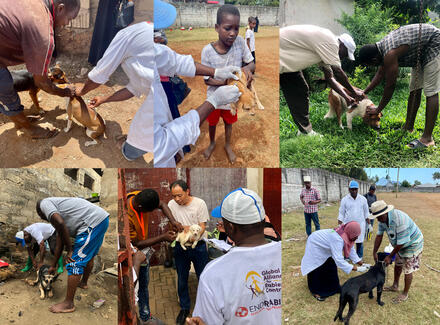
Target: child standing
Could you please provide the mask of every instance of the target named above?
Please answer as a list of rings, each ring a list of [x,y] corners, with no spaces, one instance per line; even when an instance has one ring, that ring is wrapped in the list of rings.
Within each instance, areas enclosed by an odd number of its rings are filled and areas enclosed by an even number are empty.
[[[248,18],[248,28],[246,31],[245,38],[247,47],[249,48],[254,59],[253,62],[256,63],[255,54],[255,40],[254,31],[256,24],[256,18],[251,16],[251,17]]]
[[[249,84],[252,79],[252,74],[255,69],[255,65],[253,62],[253,57],[243,38],[238,36],[240,21],[240,14],[237,8],[232,5],[222,5],[217,12],[217,21],[215,29],[219,36],[218,40],[205,46],[202,51],[201,60],[202,64],[215,68],[219,68],[229,66],[244,67],[242,68]],[[232,115],[229,110],[220,109],[216,109],[207,118],[209,126],[210,145],[204,152],[205,159],[209,159],[216,145],[215,140],[216,126],[218,123],[221,116],[225,126],[225,150],[231,164],[235,163],[236,157],[231,147],[232,124],[237,121],[237,115]],[[218,87],[226,84],[226,81],[222,81],[209,77],[205,77],[205,84],[208,85],[207,94],[208,96],[214,92]]]

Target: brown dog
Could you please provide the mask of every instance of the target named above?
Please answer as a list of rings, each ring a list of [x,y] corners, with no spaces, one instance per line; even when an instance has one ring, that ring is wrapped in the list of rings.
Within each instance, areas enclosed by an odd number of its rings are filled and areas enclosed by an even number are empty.
[[[68,121],[67,126],[64,130],[65,132],[69,132],[72,126],[72,117],[86,128],[86,135],[93,140],[91,141],[85,141],[85,147],[98,144],[98,138],[105,133],[105,122],[101,116],[94,110],[88,107],[82,98],[78,96],[67,98],[67,119]],[[51,69],[51,73],[53,82],[57,83],[57,87],[64,88],[69,82],[62,70],[61,70],[58,65]]]
[[[367,108],[371,106],[375,106],[373,102],[370,99],[366,98],[362,100],[357,104],[355,104],[350,108],[348,108],[345,99],[334,91],[330,90],[328,97],[329,105],[329,109],[328,113],[323,118],[331,118],[335,116],[337,117],[339,125],[342,129],[344,128],[342,124],[342,116],[344,112],[346,112],[347,122],[347,127],[352,131],[352,121],[354,117],[359,116],[363,117],[363,122],[373,128],[378,129],[380,128],[380,118],[382,117],[382,113],[371,115],[367,113]],[[347,89],[343,88],[345,92],[349,93]]]
[[[250,110],[250,115],[255,115],[255,106],[262,110],[265,109],[259,100],[254,87],[254,79],[251,83],[249,89],[247,86],[247,82],[245,73],[242,70],[241,75],[239,80],[230,79],[227,81],[227,85],[236,85],[239,89],[242,94],[239,99],[236,103],[231,103],[231,114],[236,116],[237,109],[241,108],[245,110]]]

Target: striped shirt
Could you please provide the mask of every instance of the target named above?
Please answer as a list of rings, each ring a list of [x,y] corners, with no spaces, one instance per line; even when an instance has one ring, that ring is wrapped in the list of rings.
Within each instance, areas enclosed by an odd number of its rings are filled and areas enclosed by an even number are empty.
[[[311,186],[310,190],[303,188],[301,192],[300,197],[304,202],[304,212],[309,213],[314,213],[318,211],[318,205],[316,204],[312,205],[307,202],[318,200],[321,200],[320,194],[318,190],[312,187]]]
[[[383,57],[391,50],[399,47],[403,45],[408,45],[409,47],[408,52],[398,58],[398,64],[402,67],[417,67],[417,50],[419,42],[419,24],[413,24],[409,25],[403,26],[391,32],[380,41],[376,43],[377,47]],[[421,39],[421,56],[420,58],[422,67],[431,61],[440,54],[440,30],[434,26],[429,24],[422,24]]]
[[[419,255],[423,249],[423,242],[424,242],[422,233],[418,227],[410,217],[402,211],[394,209],[388,213],[388,224],[379,222],[377,235],[382,235],[386,231],[390,242],[394,246],[399,245],[403,245],[399,252],[400,257],[410,257]]]

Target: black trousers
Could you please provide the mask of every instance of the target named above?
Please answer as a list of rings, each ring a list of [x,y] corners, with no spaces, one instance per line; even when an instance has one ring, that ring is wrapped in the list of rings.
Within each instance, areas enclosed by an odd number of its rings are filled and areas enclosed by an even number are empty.
[[[280,86],[285,98],[294,122],[302,133],[309,133],[312,129],[312,125],[309,119],[309,87],[303,75],[302,71],[297,72],[292,72],[280,74]]]
[[[341,291],[338,274],[337,267],[333,259],[334,258],[329,257],[325,263],[311,272],[307,274],[308,285],[309,289],[312,294],[316,294],[323,298],[331,296]]]

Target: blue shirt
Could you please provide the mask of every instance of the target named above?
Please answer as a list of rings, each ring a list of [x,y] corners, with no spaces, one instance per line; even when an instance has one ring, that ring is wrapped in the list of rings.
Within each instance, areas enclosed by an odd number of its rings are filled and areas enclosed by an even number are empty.
[[[380,222],[379,223],[377,235],[382,235],[386,231],[390,242],[394,246],[399,245],[403,245],[403,246],[398,253],[402,257],[410,257],[419,255],[423,249],[423,234],[415,223],[407,214],[397,209],[392,209],[388,214],[388,224]]]

